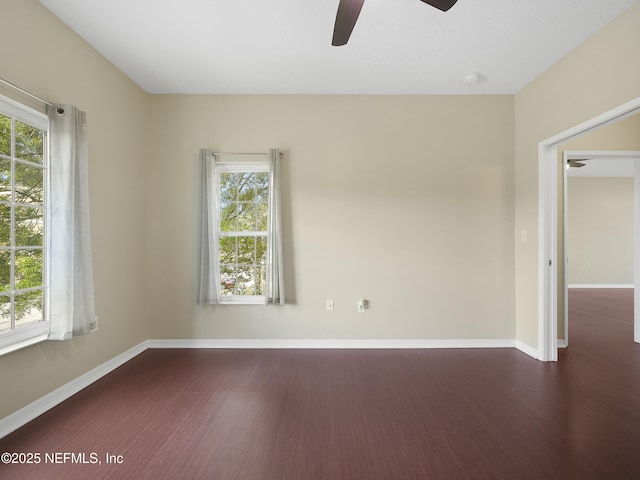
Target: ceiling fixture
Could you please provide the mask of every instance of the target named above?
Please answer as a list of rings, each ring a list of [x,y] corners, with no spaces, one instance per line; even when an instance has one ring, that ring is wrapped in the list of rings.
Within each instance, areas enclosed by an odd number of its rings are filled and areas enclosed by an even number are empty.
[[[482,77],[480,73],[476,72],[466,74],[463,78],[463,81],[466,85],[473,86],[477,85],[481,80]]]
[[[332,42],[332,46],[340,46],[344,45],[348,42],[365,0],[340,0],[339,3],[336,17]],[[442,11],[448,11],[458,0],[420,0]]]

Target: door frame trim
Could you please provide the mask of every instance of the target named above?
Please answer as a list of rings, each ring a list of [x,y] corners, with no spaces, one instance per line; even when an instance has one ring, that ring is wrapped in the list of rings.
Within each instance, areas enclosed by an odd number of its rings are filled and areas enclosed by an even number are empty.
[[[558,236],[557,223],[558,200],[557,195],[558,178],[557,169],[558,147],[561,143],[571,140],[618,121],[640,113],[640,97],[639,97],[560,133],[541,141],[538,145],[538,284],[538,358],[542,361],[557,361],[558,357],[557,324],[558,320],[557,303],[558,258],[557,240]]]

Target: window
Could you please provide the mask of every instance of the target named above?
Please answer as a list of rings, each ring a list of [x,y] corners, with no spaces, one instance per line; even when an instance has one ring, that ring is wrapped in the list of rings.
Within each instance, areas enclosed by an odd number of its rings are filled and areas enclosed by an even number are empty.
[[[217,228],[220,296],[222,303],[264,303],[266,292],[266,279],[268,236],[269,190],[269,163],[216,163],[217,216],[218,222]]]
[[[200,273],[197,300],[200,305],[243,303],[269,305],[285,305],[284,273],[280,184],[280,150],[272,148],[265,154],[214,153],[209,149],[201,148],[200,155],[202,170]],[[257,157],[267,157],[261,161],[250,161]],[[232,161],[223,161],[228,156],[233,156]]]
[[[47,338],[49,327],[47,316],[47,283],[46,279],[48,214],[47,208],[48,152],[48,121],[47,116],[0,96],[0,352],[4,353]]]

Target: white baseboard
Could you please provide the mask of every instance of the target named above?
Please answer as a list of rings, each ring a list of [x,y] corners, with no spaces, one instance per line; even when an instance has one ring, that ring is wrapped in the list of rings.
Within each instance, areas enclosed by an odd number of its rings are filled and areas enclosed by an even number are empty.
[[[4,418],[0,419],[0,439],[21,427],[72,396],[146,350],[148,347],[146,342],[143,342],[128,350],[51,392],[37,400]]]
[[[407,349],[460,348],[514,348],[516,344],[515,340],[507,339],[471,340],[441,340],[419,339],[172,339],[163,339],[161,340],[147,340],[148,348],[191,348],[250,349]]]
[[[539,355],[538,349],[531,346],[520,341],[516,340],[515,343],[515,348],[532,357],[537,360],[540,358]]]
[[[586,289],[590,288],[597,289],[629,288],[633,289],[635,287],[634,284],[568,284],[568,288],[579,288]]]
[[[567,348],[567,345],[566,341],[562,339],[558,339],[557,342],[557,347],[560,348]]]

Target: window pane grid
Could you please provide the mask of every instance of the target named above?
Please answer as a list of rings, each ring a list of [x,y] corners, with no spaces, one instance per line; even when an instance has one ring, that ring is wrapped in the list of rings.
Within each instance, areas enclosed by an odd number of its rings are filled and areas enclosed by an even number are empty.
[[[257,233],[249,235],[228,233],[220,239],[220,253],[221,291],[223,295],[259,296],[265,294],[266,234],[262,233]]]
[[[219,199],[219,256],[221,292],[223,296],[255,297],[265,295],[267,226],[266,218],[268,209],[268,173],[261,171],[218,171]]]
[[[46,158],[46,131],[6,115],[0,114],[0,333],[45,320],[46,283],[45,278],[45,235],[46,219],[45,188],[47,175]]]

